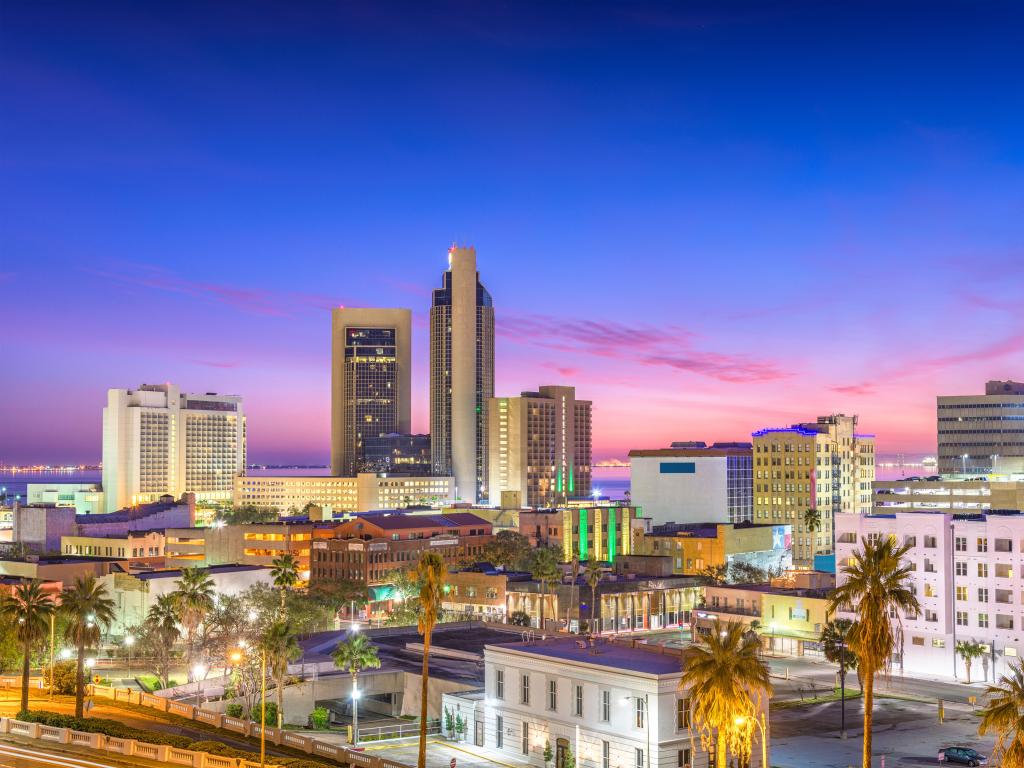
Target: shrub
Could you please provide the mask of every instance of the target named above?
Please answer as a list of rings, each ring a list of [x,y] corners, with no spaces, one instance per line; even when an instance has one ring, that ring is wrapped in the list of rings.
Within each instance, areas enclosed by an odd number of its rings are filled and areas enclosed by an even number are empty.
[[[71,695],[75,692],[77,669],[76,661],[72,660],[62,660],[55,663],[53,667],[54,671],[53,681],[54,693],[61,695]],[[49,677],[49,665],[43,667],[43,676],[48,679]]]
[[[179,748],[188,748],[192,741],[187,737],[153,731],[136,729],[113,720],[98,718],[77,718],[71,715],[38,711],[20,712],[16,718],[24,722],[34,722],[53,727],[66,728],[82,732],[99,733],[116,738],[133,739],[154,744],[173,746]]]
[[[241,718],[243,715],[243,706],[239,703],[233,703],[226,706],[225,714],[230,717]]]
[[[329,711],[324,707],[315,707],[310,716],[310,720],[313,728],[318,729],[325,729],[328,727],[329,717]]]
[[[509,615],[509,623],[516,626],[529,627],[531,623],[530,615],[523,611],[515,611]]]
[[[265,717],[264,724],[268,727],[276,727],[277,723],[277,703],[268,701],[265,705]],[[258,723],[260,720],[261,707],[258,703],[250,714],[250,720]]]

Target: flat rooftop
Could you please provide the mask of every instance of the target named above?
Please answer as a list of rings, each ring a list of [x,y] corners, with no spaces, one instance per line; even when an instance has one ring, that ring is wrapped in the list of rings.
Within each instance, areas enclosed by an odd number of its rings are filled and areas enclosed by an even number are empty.
[[[595,648],[580,648],[576,638],[555,638],[546,640],[489,645],[488,650],[507,651],[584,664],[601,666],[618,671],[628,671],[650,675],[667,675],[682,674],[683,658],[678,652],[665,652],[658,646],[640,646],[634,647],[617,643],[598,642]]]

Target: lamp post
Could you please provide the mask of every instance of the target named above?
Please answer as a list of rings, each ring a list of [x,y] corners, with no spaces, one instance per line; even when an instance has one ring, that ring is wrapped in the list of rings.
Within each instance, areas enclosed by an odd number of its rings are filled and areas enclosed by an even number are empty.
[[[55,624],[56,612],[51,610],[50,619],[50,647],[49,658],[50,662],[49,667],[49,698],[52,702],[55,674],[54,664],[55,642]]]
[[[127,635],[124,639],[124,643],[127,649],[128,673],[128,677],[132,678],[131,669],[132,662],[131,657],[132,650],[135,640],[133,635]]]
[[[197,707],[201,705],[201,698],[203,682],[207,669],[206,665],[200,663],[193,666],[192,670],[193,674],[193,677],[197,683],[196,694],[196,705]]]
[[[962,468],[963,474],[967,474],[966,466],[966,462],[969,456],[970,455],[965,453],[961,455],[962,463]]]
[[[353,681],[353,686],[351,695],[353,710],[352,742],[353,747],[357,747],[359,738],[358,729],[358,703],[361,693],[355,681]]]
[[[762,768],[768,768],[767,751],[767,732],[764,720],[764,714],[762,713],[760,719],[757,717],[737,716],[734,721],[737,726],[742,726],[746,724],[748,720],[754,723],[758,728],[761,734],[762,758]]]
[[[260,767],[265,768],[265,741],[266,719],[266,653],[265,649],[261,647],[260,651],[261,673],[261,711],[260,734]]]
[[[845,656],[845,650],[846,648],[845,637],[836,644],[840,650],[840,673],[839,671],[841,690],[841,739],[845,740],[847,736],[845,713],[845,681],[846,677]]]

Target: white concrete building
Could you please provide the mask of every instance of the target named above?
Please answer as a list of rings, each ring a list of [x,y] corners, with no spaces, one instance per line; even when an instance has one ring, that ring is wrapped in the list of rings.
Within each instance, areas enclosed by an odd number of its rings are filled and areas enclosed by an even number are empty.
[[[656,525],[667,523],[738,523],[752,520],[753,512],[752,449],[750,444],[714,444],[710,448],[699,442],[691,447],[629,451],[631,500]]]
[[[79,514],[93,514],[105,512],[104,492],[101,485],[92,483],[27,483],[26,496],[28,505],[46,505],[60,507],[74,507]]]
[[[360,473],[354,477],[314,476],[240,476],[234,479],[234,504],[276,508],[283,515],[299,513],[309,501],[320,506],[324,512],[332,515],[353,512],[399,509],[414,505],[439,507],[454,501],[454,480],[450,477],[421,477],[387,473]]]
[[[966,673],[963,661],[954,651],[957,641],[972,640],[986,645],[986,656],[972,664],[972,679],[979,680],[1003,674],[1024,650],[1024,525],[1024,513],[955,514],[932,512],[903,512],[879,515],[840,514],[836,516],[837,583],[843,583],[843,566],[850,563],[863,538],[894,536],[898,544],[911,543],[909,556],[913,566],[914,589],[923,611],[917,616],[903,616],[904,654],[894,656],[893,669],[963,678]]]
[[[234,478],[244,472],[246,455],[245,419],[240,396],[182,393],[174,384],[141,385],[137,390],[112,389],[108,391],[108,403],[103,412],[103,485],[106,511],[111,512],[136,504],[154,501],[165,493],[177,498],[187,492],[194,493],[198,501],[230,501],[234,487]]]
[[[705,768],[713,763],[713,756],[702,749],[699,736],[690,734],[687,699],[680,691],[683,657],[677,652],[644,646],[633,648],[625,644],[601,643],[594,649],[582,647],[576,638],[485,646],[485,693],[446,694],[441,705],[467,720],[466,739],[507,757],[511,761],[543,766],[545,745],[550,744],[555,768],[561,768],[569,751],[578,768]],[[759,736],[755,739],[751,766],[761,766]]]

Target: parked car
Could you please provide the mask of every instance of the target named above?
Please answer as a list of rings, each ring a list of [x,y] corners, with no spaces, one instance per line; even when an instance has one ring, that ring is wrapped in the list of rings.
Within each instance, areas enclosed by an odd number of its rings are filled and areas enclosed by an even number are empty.
[[[986,766],[989,759],[972,748],[966,747],[947,747],[939,751],[938,756],[939,762],[943,762],[971,766]]]

